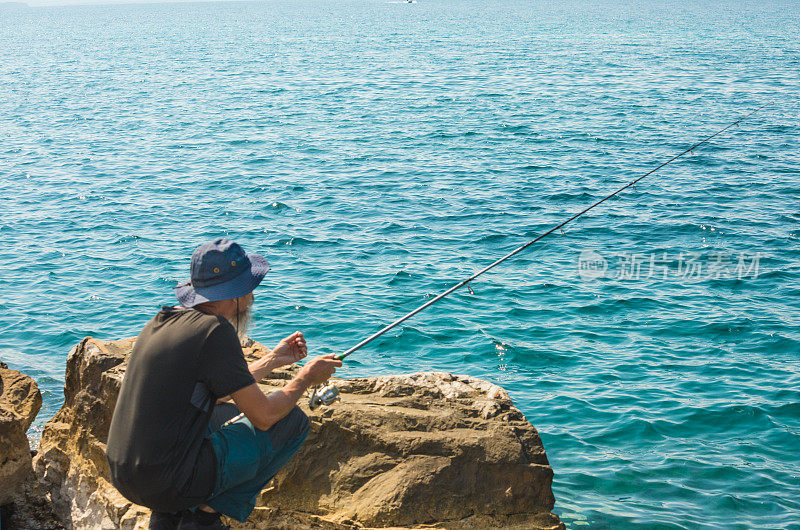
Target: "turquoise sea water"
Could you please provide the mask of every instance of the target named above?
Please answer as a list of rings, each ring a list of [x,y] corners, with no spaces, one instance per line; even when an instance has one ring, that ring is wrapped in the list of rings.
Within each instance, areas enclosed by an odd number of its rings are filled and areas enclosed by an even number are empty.
[[[60,408],[66,353],[86,334],[109,340],[136,334],[162,303],[172,303],[171,286],[187,276],[191,250],[206,240],[226,235],[267,256],[274,268],[257,291],[253,336],[269,345],[297,328],[305,332],[313,353],[338,352],[611,190],[763,103],[773,103],[752,118],[473,283],[474,293],[457,293],[355,355],[340,373],[344,378],[433,369],[469,374],[503,385],[542,435],[555,475],[556,512],[573,528],[800,528],[800,269],[800,118],[800,5],[796,2],[577,2],[420,0],[414,5],[362,0],[314,2],[276,2],[26,8],[0,7],[0,360],[37,378],[46,401],[30,437]]]

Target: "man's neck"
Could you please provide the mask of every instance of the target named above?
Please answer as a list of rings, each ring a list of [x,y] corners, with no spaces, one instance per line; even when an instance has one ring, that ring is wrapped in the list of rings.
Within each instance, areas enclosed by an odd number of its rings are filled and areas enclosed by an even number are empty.
[[[218,302],[208,302],[210,303],[200,304],[193,308],[206,314],[220,316],[232,323],[235,321],[236,316],[235,307],[227,307],[231,305]]]

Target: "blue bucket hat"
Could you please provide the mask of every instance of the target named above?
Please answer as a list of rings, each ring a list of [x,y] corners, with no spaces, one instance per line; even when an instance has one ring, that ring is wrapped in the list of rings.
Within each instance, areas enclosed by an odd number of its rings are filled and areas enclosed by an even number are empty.
[[[200,246],[194,251],[191,261],[191,280],[175,286],[175,293],[178,300],[184,307],[191,307],[204,302],[232,299],[248,294],[257,287],[270,268],[266,258],[256,254],[246,254],[240,245],[230,239],[221,238]]]

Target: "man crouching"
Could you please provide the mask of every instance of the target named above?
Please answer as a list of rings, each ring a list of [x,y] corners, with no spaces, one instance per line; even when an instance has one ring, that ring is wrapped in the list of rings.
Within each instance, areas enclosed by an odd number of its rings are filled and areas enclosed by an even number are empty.
[[[309,420],[296,404],[309,387],[325,382],[342,363],[331,355],[318,357],[305,364],[294,379],[283,388],[266,396],[255,383],[276,368],[305,358],[308,349],[301,333],[297,332],[282,340],[270,353],[247,366],[238,336],[244,334],[254,298],[252,292],[270,269],[266,259],[256,254],[246,255],[240,245],[228,239],[219,239],[196,248],[191,261],[191,280],[175,288],[181,306],[165,307],[142,329],[132,351],[112,419],[106,448],[112,484],[130,501],[151,508],[150,529],[221,529],[220,512],[242,522],[252,513],[259,492],[296,453],[308,434]],[[230,396],[236,405],[219,401]]]

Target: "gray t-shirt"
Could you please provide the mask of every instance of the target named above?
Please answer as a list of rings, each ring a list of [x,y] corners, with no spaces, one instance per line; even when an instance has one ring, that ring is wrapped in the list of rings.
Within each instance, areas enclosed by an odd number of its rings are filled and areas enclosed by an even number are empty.
[[[129,500],[158,511],[177,511],[202,503],[213,490],[214,453],[205,435],[215,401],[255,382],[249,370],[235,329],[225,318],[179,307],[163,307],[161,311],[147,324],[138,337],[130,357],[111,423],[106,450],[112,483]]]

